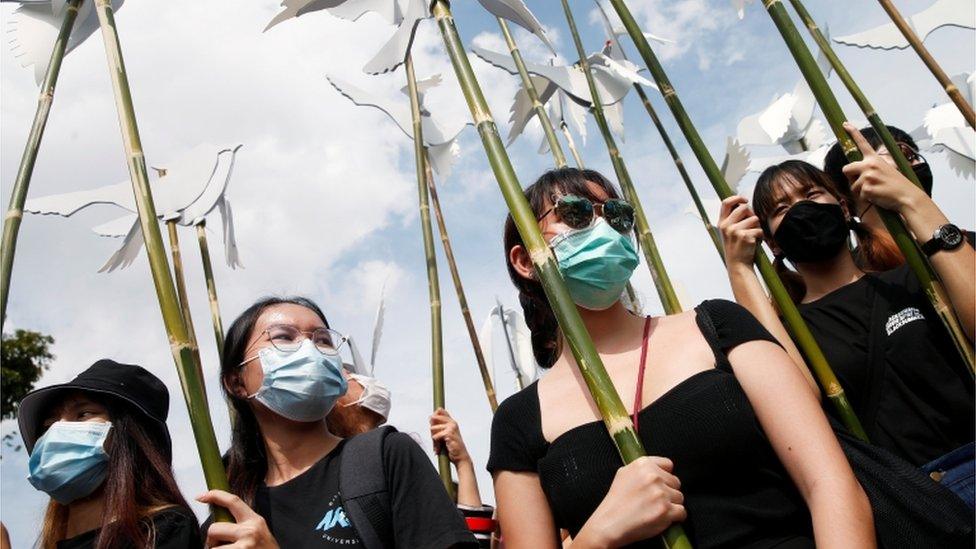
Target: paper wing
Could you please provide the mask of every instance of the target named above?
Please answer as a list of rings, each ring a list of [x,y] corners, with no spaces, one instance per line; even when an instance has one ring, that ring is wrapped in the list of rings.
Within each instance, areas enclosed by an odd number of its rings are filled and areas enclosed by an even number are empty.
[[[326,75],[327,79],[336,90],[357,105],[375,108],[385,113],[400,129],[406,135],[412,139],[412,126],[409,108],[392,101],[384,99],[363,90],[341,79],[331,75]]]
[[[125,182],[84,191],[78,191],[55,195],[51,195],[27,200],[23,210],[31,214],[70,216],[79,211],[92,205],[103,204],[113,205],[135,213],[136,209],[131,183],[127,181]]]
[[[750,165],[750,156],[747,150],[737,141],[730,136],[727,140],[726,152],[721,169],[727,183],[735,189],[748,170]]]
[[[976,4],[970,0],[939,0],[928,8],[911,16],[905,17],[908,24],[923,41],[935,30],[944,26],[954,26],[971,29],[976,28]],[[859,33],[840,37],[833,39],[839,43],[855,47],[887,50],[908,48],[909,44],[903,35],[893,23],[887,23]]]
[[[554,56],[556,55],[555,49],[547,38],[540,22],[528,8],[522,0],[478,0],[481,5],[488,11],[494,15],[508,20],[524,28],[538,37],[547,46]]]
[[[236,240],[232,210],[230,202],[226,197],[222,197],[218,202],[218,206],[222,222],[223,236],[223,242],[225,253],[225,259],[226,263],[231,269],[235,269],[239,267],[243,268],[244,266],[239,257],[239,252]]]
[[[138,256],[143,244],[143,240],[141,226],[137,216],[126,235],[122,245],[97,272],[101,273],[106,272],[111,272],[117,269],[125,268],[132,264]]]
[[[428,0],[410,0],[407,10],[403,18],[394,34],[369,62],[363,67],[363,71],[369,74],[380,74],[393,71],[405,61],[415,36],[416,30],[420,21],[428,16]]]
[[[282,0],[280,5],[283,9],[267,25],[264,30],[265,32],[274,26],[286,20],[294,17],[298,17],[307,13],[326,9],[335,8],[347,2],[349,0]]]

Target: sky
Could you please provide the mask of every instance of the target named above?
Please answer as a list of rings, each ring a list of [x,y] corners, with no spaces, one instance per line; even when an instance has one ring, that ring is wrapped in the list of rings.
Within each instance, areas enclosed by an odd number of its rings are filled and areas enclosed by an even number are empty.
[[[260,296],[300,294],[319,302],[334,327],[368,349],[382,286],[386,288],[386,318],[374,372],[393,390],[391,424],[428,440],[427,419],[432,407],[428,297],[411,141],[379,111],[354,106],[331,87],[324,75],[335,75],[389,99],[402,101],[403,71],[368,77],[360,69],[394,29],[372,13],[353,24],[319,11],[261,32],[278,10],[276,0],[170,0],[164,3],[130,0],[118,11],[117,23],[148,164],[160,166],[204,142],[219,148],[243,144],[227,194],[232,205],[243,268],[232,270],[223,263],[218,218],[211,220],[211,249],[224,326]],[[203,479],[144,253],[129,268],[102,275],[96,272],[120,242],[95,235],[90,228],[120,216],[118,208],[98,205],[67,218],[26,216],[20,232],[5,329],[26,328],[53,335],[55,359],[38,386],[67,381],[100,357],[143,365],[164,380],[171,393],[169,424],[175,446],[174,469],[188,500],[204,491]],[[654,46],[689,114],[718,162],[740,119],[764,108],[776,94],[790,92],[801,77],[762,6],[750,5],[742,22],[725,0],[629,1],[643,29],[675,42]],[[67,57],[28,196],[37,197],[128,181],[102,39],[97,32]],[[626,140],[620,144],[665,263],[685,306],[731,294],[721,264],[699,220],[685,212],[691,202],[665,148],[633,94],[625,99]],[[438,182],[443,209],[476,325],[480,325],[497,300],[517,308],[517,296],[507,277],[501,241],[505,207],[476,133],[468,128],[460,139],[460,156],[449,178]],[[458,420],[476,466],[484,500],[494,501],[486,470],[491,415],[442,253],[438,250],[443,304],[447,407]],[[886,122],[911,130],[918,127],[927,108],[947,101],[936,82],[911,51],[882,52],[838,46],[838,52]],[[37,101],[33,75],[4,46],[0,60],[0,195],[8,197]],[[27,457],[23,450],[0,446],[0,515],[18,548],[33,544],[47,497],[26,483]],[[200,259],[191,228],[182,228],[181,236],[188,288],[218,440],[223,449],[229,441],[228,420],[218,392],[218,364]],[[471,119],[435,25],[422,22],[413,51],[419,79],[441,73],[444,82],[427,94],[426,108],[445,121]],[[951,173],[942,154],[932,153],[936,199],[951,220],[970,229],[976,225],[974,184]],[[838,37],[886,22],[884,12],[873,2],[808,1],[806,7]],[[925,42],[950,75],[974,70],[974,32],[950,27],[936,32]],[[502,136],[507,135],[508,111],[518,79],[470,56]],[[463,42],[504,51],[496,22],[476,2],[455,2],[454,11]],[[508,150],[523,187],[551,167],[551,158],[536,153],[543,134],[535,121]],[[708,207],[717,214],[717,200],[659,95],[653,101]],[[576,58],[563,15],[555,2],[528,0],[564,60]],[[591,1],[572,1],[586,48],[593,52],[603,46],[603,31]],[[582,151],[587,166],[614,177],[594,121]],[[661,313],[647,268],[640,266],[633,280],[647,313]],[[500,346],[494,363],[496,386],[502,398],[516,389]],[[538,39],[519,29],[514,33],[527,59],[546,62],[546,50]],[[836,78],[830,81],[853,121],[864,121]],[[903,0],[898,5],[906,14],[925,8],[931,1]],[[0,24],[8,25],[14,5],[0,5]],[[775,148],[753,147],[753,157],[780,154]],[[750,173],[739,188],[748,197],[756,176]],[[15,422],[4,421],[0,433],[16,431]]]

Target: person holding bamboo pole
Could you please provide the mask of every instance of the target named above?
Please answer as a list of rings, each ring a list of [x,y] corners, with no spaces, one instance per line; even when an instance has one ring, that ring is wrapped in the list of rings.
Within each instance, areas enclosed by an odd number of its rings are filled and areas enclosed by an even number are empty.
[[[229,509],[237,522],[207,524],[207,546],[290,547],[346,547],[357,544],[367,549],[379,547],[463,547],[476,545],[426,455],[410,437],[387,426],[343,440],[330,432],[325,418],[347,387],[338,353],[347,338],[329,328],[325,315],[317,305],[306,298],[262,298],[243,312],[231,325],[226,335],[221,372],[222,387],[234,411],[231,447],[225,456],[231,493],[213,489],[197,499]]]
[[[745,308],[759,311],[773,307],[767,300],[755,297],[759,282],[748,263],[760,239],[766,239],[776,256],[778,268],[786,274],[785,258],[797,269],[789,274],[800,311],[845,387],[872,443],[893,452],[919,468],[945,455],[962,456],[962,461],[941,469],[932,478],[942,478],[956,466],[973,470],[973,441],[976,430],[973,379],[908,266],[880,273],[864,273],[847,246],[850,228],[854,228],[861,247],[869,246],[872,233],[851,217],[850,202],[822,170],[795,160],[767,169],[759,178],[753,198],[754,214],[739,196],[723,201],[720,226],[730,258],[729,275],[735,296]],[[858,131],[846,126],[866,159],[843,168],[855,197],[899,213],[915,234],[928,234],[948,221],[931,200],[877,154]],[[960,243],[952,250],[941,250],[931,257],[967,330],[971,330],[974,310],[974,250]],[[972,505],[972,475],[967,480],[968,502]],[[763,314],[765,320],[776,316]]]
[[[682,522],[694,547],[814,547],[874,547],[871,509],[803,376],[776,342],[747,311],[728,301],[705,301],[693,311],[647,319],[632,315],[619,303],[624,284],[636,265],[631,218],[619,204],[619,192],[597,172],[567,168],[546,173],[525,192],[617,392],[631,396],[632,421],[649,455],[621,468],[595,405],[575,367],[511,218],[506,221],[505,248],[510,276],[519,290],[537,361],[551,372],[503,402],[494,416],[488,470],[492,472],[505,547],[558,547],[558,529],[566,529],[576,547],[658,546],[650,540],[674,522]]]
[[[172,445],[166,422],[169,405],[169,394],[163,382],[142,367],[101,359],[69,382],[38,389],[23,397],[18,409],[19,429],[30,457],[28,481],[51,498],[44,516],[37,546],[43,549],[109,549],[130,548],[182,549],[201,546],[202,542],[196,518],[180,492],[171,467]]]

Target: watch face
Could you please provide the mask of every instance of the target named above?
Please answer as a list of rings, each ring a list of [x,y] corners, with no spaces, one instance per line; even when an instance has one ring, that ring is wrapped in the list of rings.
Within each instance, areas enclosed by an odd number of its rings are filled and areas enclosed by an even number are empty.
[[[953,249],[961,244],[963,239],[963,235],[960,229],[954,225],[948,224],[940,228],[940,234],[939,238],[942,242],[945,249]]]

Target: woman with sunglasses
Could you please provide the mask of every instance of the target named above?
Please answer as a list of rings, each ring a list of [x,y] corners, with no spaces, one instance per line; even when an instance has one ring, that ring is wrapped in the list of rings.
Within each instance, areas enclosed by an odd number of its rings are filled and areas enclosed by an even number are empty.
[[[44,516],[37,546],[41,549],[183,549],[201,546],[202,542],[196,518],[181,494],[171,469],[172,447],[166,422],[170,396],[163,382],[142,367],[101,359],[69,382],[35,390],[24,397],[18,408],[19,428],[29,455],[29,483],[51,497]]]
[[[234,410],[231,446],[226,456],[227,473],[232,494],[212,489],[197,500],[225,507],[233,514],[237,523],[213,523],[207,527],[207,546],[288,547],[435,547],[472,546],[476,544],[450,499],[429,459],[409,436],[386,427],[345,440],[330,433],[325,418],[347,387],[339,352],[347,338],[330,329],[322,310],[307,298],[263,298],[243,312],[230,326],[225,341],[221,374],[222,387]],[[369,478],[357,485],[383,486],[382,494],[374,493],[368,521],[352,517],[343,460],[357,465],[348,469],[360,476],[373,474],[362,462],[381,460],[383,479]],[[375,433],[383,434],[380,456],[348,455],[358,437],[370,437]]]
[[[631,232],[634,212],[605,178],[595,171],[566,168],[547,172],[525,192],[609,375],[626,406],[635,411],[632,420],[648,455],[624,467],[559,329],[512,219],[506,221],[504,242],[509,273],[520,294],[537,361],[550,372],[501,404],[493,420],[490,461],[505,547],[558,547],[560,528],[573,537],[573,547],[660,547],[654,538],[672,523],[681,522],[695,547],[800,547],[874,547],[871,511],[812,392],[788,356],[747,312],[729,301],[706,301],[687,313],[643,319],[626,311],[619,298],[638,261]]]
[[[850,191],[850,183],[843,170],[848,161],[839,143],[835,143],[828,151],[824,161],[824,170],[832,180],[837,189],[848,199],[848,203],[856,207],[857,216],[864,225],[862,232],[870,232],[871,236],[865,243],[859,243],[855,251],[855,258],[861,267],[870,271],[883,271],[893,269],[904,264],[905,259],[884,226],[883,222],[871,203],[858,200]],[[918,146],[910,134],[894,126],[887,126],[902,153],[910,163],[926,195],[932,198],[933,186],[933,177],[931,166],[919,151]],[[860,131],[876,155],[892,166],[896,166],[894,159],[876,131],[871,127],[864,127]],[[976,237],[972,231],[962,231],[971,247],[976,243]]]
[[[754,190],[752,211],[741,196],[723,201],[720,225],[725,244],[729,277],[737,301],[751,311],[773,333],[788,338],[751,265],[759,240],[767,241],[782,269],[788,259],[797,270],[790,273],[799,290],[794,296],[802,316],[826,356],[872,443],[888,450],[929,472],[973,505],[974,390],[972,376],[908,265],[880,273],[866,273],[847,246],[852,227],[862,247],[871,236],[852,215],[851,203],[824,172],[804,162],[789,161],[763,171]],[[957,237],[952,243],[928,240],[949,222],[928,196],[910,182],[877,153],[856,128],[846,126],[865,158],[842,169],[858,202],[885,208],[900,214],[928,253],[968,337],[972,340],[976,312],[974,286],[976,254]]]

